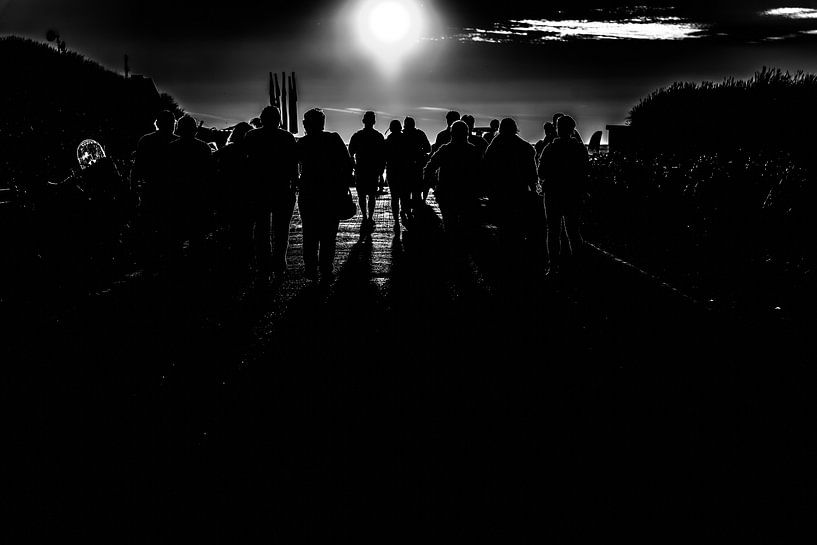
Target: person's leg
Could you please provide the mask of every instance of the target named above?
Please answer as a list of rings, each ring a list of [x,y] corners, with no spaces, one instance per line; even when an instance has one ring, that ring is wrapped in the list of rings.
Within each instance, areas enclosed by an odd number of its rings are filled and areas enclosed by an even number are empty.
[[[390,188],[391,200],[391,206],[394,225],[393,229],[395,233],[400,233],[400,204],[399,193],[394,188]]]
[[[339,221],[330,216],[327,216],[321,219],[320,248],[319,264],[321,277],[328,280],[334,273],[334,260],[336,248],[336,242],[339,225]]]
[[[368,219],[370,223],[374,223],[373,216],[375,211],[377,195],[375,191],[369,195],[368,202]],[[361,213],[364,213],[365,208],[361,208]]]
[[[453,228],[452,222],[453,222],[451,206],[450,208],[448,200],[449,199],[437,197],[437,201],[440,211],[443,228],[444,232],[450,233]]]
[[[367,206],[367,195],[360,186],[358,189],[358,202],[360,209],[362,217],[362,223],[366,224],[368,219],[366,214]],[[368,199],[371,200],[371,197]]]
[[[569,207],[571,208],[565,211],[564,218],[565,233],[569,246],[571,256],[575,256],[580,255],[583,248],[584,242],[580,230],[580,221],[577,207]]]
[[[230,268],[234,274],[239,275],[244,273],[250,260],[252,244],[252,220],[248,210],[244,207],[236,207],[231,210],[228,222],[229,239],[230,249],[229,253],[231,262]]]
[[[264,207],[256,210],[254,214],[254,241],[256,261],[256,267],[259,272],[265,272],[269,271],[271,258],[270,235],[271,213],[269,208]]]
[[[545,194],[545,209],[547,233],[546,245],[548,256],[549,266],[553,269],[558,268],[559,252],[559,241],[561,229],[562,218],[562,214],[556,199],[552,196]]]
[[[402,192],[399,197],[401,209],[401,218],[405,218],[405,222],[410,225],[413,219],[412,212],[410,193],[408,192]]]
[[[320,238],[319,233],[319,225],[316,224],[316,219],[313,215],[308,205],[305,208],[303,198],[299,202],[299,207],[302,224],[303,248],[303,256],[305,267],[305,274],[307,278],[315,278],[317,275],[319,242]]]
[[[272,221],[273,237],[272,270],[277,274],[285,272],[287,264],[286,257],[288,247],[289,235],[291,220],[294,209],[295,199],[294,194],[289,194],[285,200],[274,208]]]

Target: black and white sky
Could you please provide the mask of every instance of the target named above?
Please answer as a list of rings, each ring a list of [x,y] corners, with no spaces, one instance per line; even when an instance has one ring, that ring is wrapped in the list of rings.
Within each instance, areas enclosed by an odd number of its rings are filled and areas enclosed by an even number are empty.
[[[227,0],[217,4],[170,0],[0,0],[0,35],[15,34],[43,40],[47,29],[56,28],[69,47],[121,72],[126,52],[133,72],[152,76],[160,89],[173,94],[186,110],[217,127],[254,117],[267,102],[267,72],[294,71],[299,75],[300,111],[318,105],[327,111],[328,127],[348,138],[360,125],[361,110],[372,109],[380,113],[378,128],[385,130],[390,119],[413,115],[428,133],[440,129],[445,111],[452,108],[475,115],[479,125],[506,116],[517,118],[523,137],[533,141],[540,136],[542,122],[557,110],[575,115],[583,135],[610,124],[623,122],[631,106],[652,90],[677,80],[719,80],[727,76],[746,77],[763,66],[817,72],[817,3],[800,0],[691,1],[615,0],[548,2],[441,0],[317,0],[269,1]]]

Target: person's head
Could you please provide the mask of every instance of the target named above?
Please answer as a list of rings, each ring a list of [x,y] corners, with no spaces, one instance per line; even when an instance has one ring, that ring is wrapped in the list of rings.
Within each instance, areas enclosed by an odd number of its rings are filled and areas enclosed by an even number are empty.
[[[500,122],[499,129],[499,133],[505,135],[514,135],[518,133],[518,128],[516,123],[514,119],[510,118],[505,118]]]
[[[549,121],[544,123],[543,128],[545,136],[555,136],[556,134],[556,130],[555,126],[551,121],[550,123]]]
[[[324,130],[326,117],[323,111],[319,108],[314,108],[309,110],[304,114],[303,123],[304,128],[307,134],[318,133]]]
[[[460,120],[460,113],[452,110],[453,111],[449,111],[446,115],[446,120],[447,124],[449,127],[456,121]]]
[[[554,125],[554,127],[557,123],[559,118],[566,115],[560,112],[556,112],[558,113],[554,113],[552,117],[552,122]]]
[[[274,106],[267,106],[261,111],[260,118],[261,126],[268,128],[276,128],[280,126],[281,119],[281,115],[279,109]]]
[[[562,115],[558,120],[556,124],[556,128],[558,136],[564,138],[568,138],[572,136],[574,131],[576,127],[576,122],[572,117],[567,115]]]
[[[367,127],[371,127],[375,125],[376,121],[376,116],[374,111],[366,111],[363,116],[362,121],[363,125]]]
[[[246,122],[239,122],[233,129],[228,139],[227,144],[236,144],[242,142],[249,131],[252,130],[252,126]]]
[[[168,110],[161,110],[158,114],[154,124],[157,130],[164,133],[173,133],[175,129],[176,120],[172,112]]]
[[[457,143],[466,142],[468,136],[469,130],[467,124],[461,120],[457,120],[451,124],[451,142]]]
[[[259,117],[255,117],[250,120],[250,125],[254,128],[260,128],[262,125],[261,119]]]
[[[490,122],[490,129],[495,132],[499,130],[500,122],[498,119],[492,119]]]
[[[402,132],[402,126],[400,121],[395,119],[390,122],[389,127],[389,132],[393,134]]]
[[[469,133],[472,132],[475,125],[475,117],[469,114],[467,114],[462,116],[461,120],[466,123],[469,129]]]
[[[178,120],[176,128],[176,133],[180,138],[191,139],[196,136],[197,128],[197,122],[191,115],[185,115],[180,119]]]
[[[416,127],[415,119],[414,118],[409,116],[405,118],[404,123],[404,128],[407,130],[414,130]]]

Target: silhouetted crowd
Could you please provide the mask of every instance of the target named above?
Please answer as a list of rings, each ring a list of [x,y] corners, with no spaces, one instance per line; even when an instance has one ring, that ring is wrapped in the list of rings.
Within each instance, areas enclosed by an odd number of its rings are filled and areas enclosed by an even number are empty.
[[[544,138],[533,146],[520,138],[514,119],[493,120],[484,135],[475,134],[475,117],[452,111],[446,115],[447,127],[437,134],[433,145],[411,117],[390,122],[387,137],[375,129],[377,115],[369,110],[362,117],[363,128],[352,135],[348,148],[337,133],[325,130],[325,114],[319,109],[308,110],[302,119],[306,135],[298,139],[281,127],[280,110],[269,105],[251,123],[236,124],[225,146],[215,151],[196,136],[196,121],[188,115],[176,121],[170,112],[161,112],[155,122],[156,131],[143,136],[138,143],[130,183],[139,200],[139,228],[144,242],[144,263],[148,273],[173,267],[186,247],[190,252],[201,246],[217,221],[226,226],[231,261],[238,271],[255,270],[259,276],[278,279],[285,276],[291,219],[297,201],[302,222],[305,274],[308,279],[326,281],[333,277],[336,241],[340,221],[348,218],[352,186],[356,186],[364,233],[376,229],[374,212],[377,196],[386,181],[390,191],[395,235],[412,228],[432,189],[439,205],[444,229],[454,240],[466,240],[476,226],[481,203],[488,202],[503,241],[535,241],[537,227],[546,232],[549,274],[557,273],[563,260],[581,250],[580,215],[586,188],[588,153],[570,116],[557,114],[544,125]]]

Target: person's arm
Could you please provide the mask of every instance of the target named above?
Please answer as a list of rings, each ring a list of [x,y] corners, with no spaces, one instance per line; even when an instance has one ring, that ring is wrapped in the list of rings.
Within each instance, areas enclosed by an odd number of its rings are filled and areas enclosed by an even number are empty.
[[[386,167],[387,155],[387,146],[385,138],[381,135],[378,141],[377,164],[377,175],[381,177]]]
[[[352,184],[352,175],[354,164],[349,154],[347,147],[338,133],[333,133],[335,138],[339,164],[339,182],[342,183],[344,190]]]
[[[436,171],[440,168],[441,164],[442,157],[444,153],[443,149],[441,148],[434,152],[431,156],[423,169],[423,179],[426,180],[431,178]]]
[[[535,159],[535,149],[531,146],[526,147],[526,156],[524,160],[524,164],[522,165],[523,175],[530,190],[536,193],[536,187],[538,175]]]
[[[587,194],[589,187],[588,189],[589,163],[589,154],[585,145],[580,143],[581,149],[581,161],[580,182],[581,186],[580,189],[583,194]]]
[[[542,151],[539,158],[537,169],[537,174],[541,184],[543,191],[546,186],[547,178],[548,164],[550,159],[551,149],[552,144],[548,144]]]
[[[428,155],[431,151],[431,146],[429,141],[426,135],[423,131],[420,131],[421,141],[421,151],[424,155]]]
[[[358,151],[358,143],[357,134],[353,134],[350,140],[348,148],[348,153],[352,160],[354,165],[357,166],[357,159],[356,155]]]
[[[287,132],[287,155],[286,159],[287,163],[286,174],[286,178],[289,183],[290,191],[296,191],[298,186],[299,170],[299,159],[298,155],[299,151],[299,146],[294,136]]]

